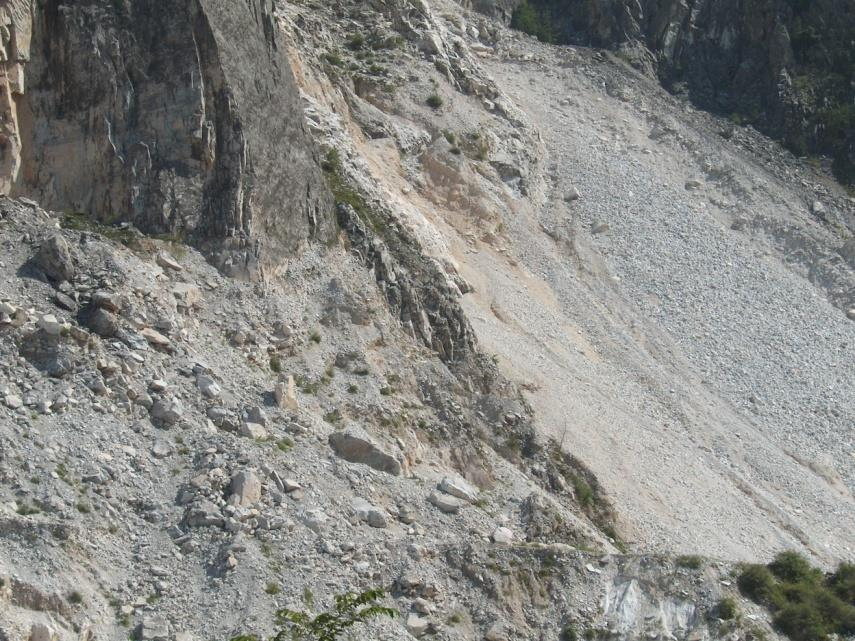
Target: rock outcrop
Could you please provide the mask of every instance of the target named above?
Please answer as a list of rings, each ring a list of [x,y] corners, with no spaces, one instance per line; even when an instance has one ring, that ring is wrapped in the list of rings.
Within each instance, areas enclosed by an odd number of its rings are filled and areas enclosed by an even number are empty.
[[[30,50],[31,16],[29,8],[29,0],[4,0],[0,5],[0,115],[0,193],[6,194],[10,192],[12,185],[18,178],[21,168],[21,136],[19,128],[18,107],[19,98],[25,92],[24,69]]]
[[[837,176],[847,182],[855,181],[855,111],[852,107],[855,64],[851,40],[855,37],[855,13],[847,0],[820,0],[816,2],[795,2],[788,0],[686,0],[587,0],[572,3],[555,0],[476,0],[462,3],[511,22],[514,11],[527,4],[525,19],[517,15],[514,24],[550,41],[616,49],[635,66],[654,72],[670,91],[686,94],[699,106],[754,125],[767,134],[782,141],[798,154],[817,152],[833,155]]]
[[[4,25],[2,95],[4,151],[0,192],[31,196],[54,209],[86,213],[101,222],[129,221],[146,232],[178,238],[202,248],[215,264],[234,276],[252,276],[270,269],[309,238],[327,239],[334,228],[331,201],[318,166],[317,154],[305,131],[299,100],[269,0],[244,0],[228,3],[200,0],[186,3],[94,0],[78,2],[8,0],[0,4],[0,21]]]

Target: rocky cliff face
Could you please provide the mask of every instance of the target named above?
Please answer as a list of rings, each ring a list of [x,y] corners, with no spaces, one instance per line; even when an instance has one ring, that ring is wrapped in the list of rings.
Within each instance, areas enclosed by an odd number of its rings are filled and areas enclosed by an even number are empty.
[[[855,113],[852,108],[853,92],[855,13],[851,3],[843,0],[824,0],[809,3],[796,0],[693,0],[685,1],[585,0],[577,3],[560,0],[477,0],[471,7],[508,19],[523,6],[527,14],[519,26],[533,29],[541,38],[559,42],[620,49],[633,64],[657,74],[665,86],[676,93],[686,93],[700,107],[733,116],[736,121],[750,123],[783,142],[799,154],[818,152],[833,155],[837,176],[850,183],[855,177],[855,157],[851,154],[855,138]]]
[[[6,144],[2,175],[3,192],[31,196],[56,209],[82,211],[103,222],[129,221],[147,232],[183,238],[204,249],[215,264],[231,274],[249,276],[272,267],[309,237],[327,238],[333,228],[333,211],[314,151],[305,132],[296,89],[273,22],[272,6],[266,0],[247,0],[226,3],[201,0],[186,3],[91,0],[79,2],[9,0],[3,7],[5,70],[2,86]]]

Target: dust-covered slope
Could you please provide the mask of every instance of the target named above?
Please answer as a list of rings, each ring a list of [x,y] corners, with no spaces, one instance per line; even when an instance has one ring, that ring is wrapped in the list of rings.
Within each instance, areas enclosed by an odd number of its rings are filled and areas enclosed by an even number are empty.
[[[853,322],[845,315],[852,303],[853,269],[837,251],[851,235],[852,202],[840,197],[825,199],[793,176],[785,163],[760,164],[763,141],[747,132],[723,139],[720,126],[663,95],[650,83],[613,63],[598,65],[587,56],[565,51],[547,55],[542,63],[492,64],[489,68],[536,123],[545,143],[546,182],[529,220],[517,219],[509,234],[527,271],[542,281],[538,289],[520,290],[499,266],[488,291],[509,324],[486,315],[480,336],[517,368],[523,356],[526,376],[539,387],[533,402],[552,434],[563,434],[619,495],[626,514],[637,515],[647,543],[749,558],[782,546],[804,545],[821,558],[846,558],[851,552],[853,465]],[[514,328],[521,329],[527,349],[508,349]],[[824,221],[811,211],[816,200],[826,211]],[[567,202],[575,188],[582,197]],[[824,181],[807,173],[803,180]]]
[[[853,524],[852,337],[851,203],[824,177],[750,131],[732,131],[676,102],[626,67],[591,51],[547,48],[444,0],[341,1],[330,3],[276,3],[266,24],[300,91],[308,138],[266,141],[272,151],[324,160],[309,173],[315,186],[322,175],[336,204],[316,214],[339,225],[276,256],[248,282],[228,278],[216,257],[170,239],[147,237],[128,224],[101,225],[84,213],[46,211],[28,198],[0,201],[0,639],[217,639],[243,632],[268,634],[279,606],[322,611],[342,591],[382,587],[401,619],[373,623],[371,637],[505,640],[539,638],[775,638],[766,613],[736,593],[736,563],[795,546],[825,565],[850,558]],[[263,214],[273,226],[295,221],[291,200]],[[735,598],[740,618],[721,621],[720,598]],[[255,2],[229,7],[256,26]],[[243,162],[241,149],[224,149],[223,163]],[[94,4],[110,12],[140,3]],[[685,551],[715,558],[679,558]]]
[[[693,550],[739,558],[763,557],[782,547],[801,547],[828,563],[851,555],[853,457],[851,388],[853,276],[847,242],[851,237],[852,203],[829,179],[757,135],[694,112],[624,65],[584,50],[545,47],[445,2],[411,13],[424,21],[417,39],[422,55],[371,48],[372,26],[340,12],[338,22],[313,21],[303,8],[291,9],[296,42],[306,38],[298,80],[318,101],[313,104],[324,144],[367,169],[375,182],[370,187],[450,270],[465,280],[463,301],[483,348],[498,355],[504,372],[529,392],[542,436],[553,436],[591,465],[614,496],[639,548]],[[392,25],[406,11],[387,9]],[[322,104],[332,93],[343,99]]]

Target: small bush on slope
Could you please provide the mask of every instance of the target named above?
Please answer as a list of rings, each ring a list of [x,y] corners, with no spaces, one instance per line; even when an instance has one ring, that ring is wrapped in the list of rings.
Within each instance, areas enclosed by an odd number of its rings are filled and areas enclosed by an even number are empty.
[[[346,631],[353,626],[381,616],[392,618],[398,616],[395,610],[378,605],[377,601],[384,596],[383,590],[369,590],[360,594],[348,593],[336,596],[334,609],[313,617],[310,613],[285,609],[279,610],[276,614],[277,625],[280,629],[270,641],[335,641]],[[231,641],[260,641],[256,635],[241,635],[231,639]]]
[[[776,628],[794,641],[825,641],[835,634],[855,634],[855,565],[842,563],[835,573],[827,576],[817,569],[810,566],[809,562],[796,552],[789,551],[779,554],[769,566],[749,565],[744,568],[738,579],[738,585],[743,594],[768,608],[774,615],[773,621]]]

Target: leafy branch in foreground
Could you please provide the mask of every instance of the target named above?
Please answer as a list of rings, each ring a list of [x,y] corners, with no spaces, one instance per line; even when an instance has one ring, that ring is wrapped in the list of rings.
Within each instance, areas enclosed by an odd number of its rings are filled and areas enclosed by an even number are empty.
[[[359,593],[347,593],[335,596],[335,608],[314,617],[309,612],[282,609],[276,612],[276,622],[279,630],[269,641],[336,641],[344,631],[357,624],[364,623],[372,618],[383,617],[395,618],[399,615],[396,610],[378,605],[377,601],[384,597],[384,591],[376,589]],[[231,641],[260,641],[256,635],[242,635],[231,639]]]

